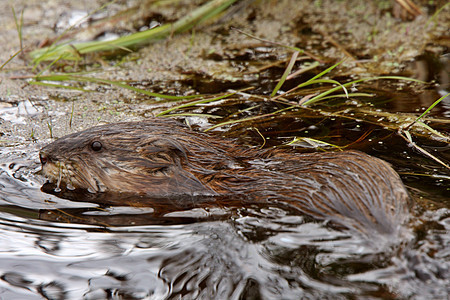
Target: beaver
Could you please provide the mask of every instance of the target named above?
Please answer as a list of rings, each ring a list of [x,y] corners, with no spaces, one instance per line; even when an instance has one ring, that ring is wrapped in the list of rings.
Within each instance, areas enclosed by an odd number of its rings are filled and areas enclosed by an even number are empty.
[[[349,151],[299,154],[280,149],[256,149],[238,145],[234,140],[219,138],[207,133],[196,132],[177,121],[161,118],[137,122],[124,122],[98,126],[76,133],[70,134],[47,145],[40,152],[42,171],[49,179],[57,182],[57,187],[64,183],[69,189],[87,190],[91,193],[118,192],[158,198],[173,197],[186,197],[192,200],[199,196],[215,197],[222,195],[250,198],[255,202],[278,203],[292,207],[302,214],[318,220],[326,220],[364,234],[369,237],[376,233],[389,236],[398,235],[409,216],[409,196],[398,174],[384,161],[358,151]]]

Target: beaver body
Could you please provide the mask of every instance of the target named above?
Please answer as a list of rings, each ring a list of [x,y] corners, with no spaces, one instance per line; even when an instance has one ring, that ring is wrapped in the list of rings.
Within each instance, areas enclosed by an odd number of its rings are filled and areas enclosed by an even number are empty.
[[[163,119],[153,119],[148,121],[119,123],[94,127],[81,132],[68,135],[44,147],[40,154],[43,173],[49,178],[70,188],[88,190],[93,193],[113,192],[138,194],[156,198],[180,196],[201,196],[240,195],[258,202],[279,203],[286,204],[306,215],[321,220],[327,220],[369,236],[375,233],[389,236],[397,235],[408,218],[408,194],[397,173],[384,161],[356,151],[304,154],[289,153],[281,150],[258,150],[237,145],[233,141],[220,139],[209,134],[195,132],[173,120]]]

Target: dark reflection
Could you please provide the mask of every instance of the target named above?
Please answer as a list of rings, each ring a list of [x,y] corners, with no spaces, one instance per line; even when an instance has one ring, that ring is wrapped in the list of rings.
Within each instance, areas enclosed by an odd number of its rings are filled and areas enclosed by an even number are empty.
[[[252,278],[248,278],[242,292],[239,296],[239,300],[256,300],[263,299],[260,290],[260,285],[258,281]]]
[[[38,237],[38,238],[35,243],[35,245],[42,249],[44,252],[49,253],[55,253],[60,250],[60,243],[62,239],[62,236],[48,235],[43,234]]]
[[[65,287],[62,285],[56,282],[50,282],[50,283],[42,285],[41,284],[38,288],[39,293],[46,299],[56,300],[60,300],[67,299],[66,296]]]
[[[47,183],[42,186],[41,191],[72,201],[89,202],[99,204],[98,208],[41,209],[39,213],[39,219],[50,221],[105,226],[127,226],[160,225],[188,224],[207,221],[228,220],[233,213],[233,209],[242,208],[246,206],[263,206],[264,204],[251,202],[248,196],[237,197],[237,195],[201,196],[184,195],[168,197],[151,197],[133,194],[107,192],[94,194],[82,189],[70,190],[61,184],[61,191],[55,192],[55,184]],[[182,212],[190,211],[200,207],[202,212],[187,214]],[[210,213],[208,209],[219,209],[225,207],[218,214]],[[114,206],[123,208],[120,212],[114,211]],[[169,215],[181,211],[181,216],[173,216]]]
[[[132,226],[155,225],[164,225],[187,224],[196,223],[200,222],[226,218],[229,216],[191,217],[184,217],[156,216],[152,213],[132,214],[121,213],[117,215],[111,214],[105,215],[105,211],[94,209],[66,209],[62,210],[40,210],[39,218],[43,220],[49,221],[69,223],[87,224],[107,227],[110,226]]]
[[[241,207],[247,204],[258,204],[251,201],[249,195],[217,195],[213,196],[201,195],[179,195],[163,197],[158,197],[127,193],[106,192],[100,193],[91,193],[86,190],[82,189],[73,190],[67,189],[65,185],[61,183],[60,190],[55,191],[56,187],[55,184],[46,182],[41,189],[43,192],[51,194],[63,199],[67,199],[73,201],[87,202],[96,203],[103,206],[151,207],[154,211],[153,215],[163,215],[169,212],[186,210],[201,207],[220,207],[225,205],[228,207],[236,206]]]
[[[14,286],[26,289],[28,289],[29,285],[33,282],[22,275],[24,274],[22,274],[14,272],[6,272],[8,273],[4,273],[1,277],[2,280]]]

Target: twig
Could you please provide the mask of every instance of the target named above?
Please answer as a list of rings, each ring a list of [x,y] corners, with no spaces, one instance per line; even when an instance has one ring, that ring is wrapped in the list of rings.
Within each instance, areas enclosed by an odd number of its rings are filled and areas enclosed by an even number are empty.
[[[401,137],[407,141],[410,145],[416,149],[421,153],[427,156],[432,159],[446,168],[450,170],[450,166],[448,165],[438,158],[434,156],[427,151],[416,144],[412,141],[412,137],[409,131],[405,131],[401,129],[398,132]]]

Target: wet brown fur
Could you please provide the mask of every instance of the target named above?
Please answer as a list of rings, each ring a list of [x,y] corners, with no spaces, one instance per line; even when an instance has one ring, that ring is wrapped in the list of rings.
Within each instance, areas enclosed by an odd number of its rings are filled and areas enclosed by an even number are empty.
[[[177,122],[166,119],[153,119],[141,122],[128,122],[99,126],[77,133],[66,136],[48,145],[41,150],[44,173],[51,179],[93,192],[126,192],[158,197],[190,195],[232,195],[249,197],[260,202],[278,202],[294,207],[304,214],[319,219],[325,219],[370,236],[374,232],[396,237],[409,216],[407,204],[409,197],[397,173],[384,161],[356,151],[304,154],[289,153],[281,150],[258,150],[237,145],[232,141],[218,138],[213,135],[195,132]],[[99,151],[94,151],[91,144],[96,141],[103,145]]]

